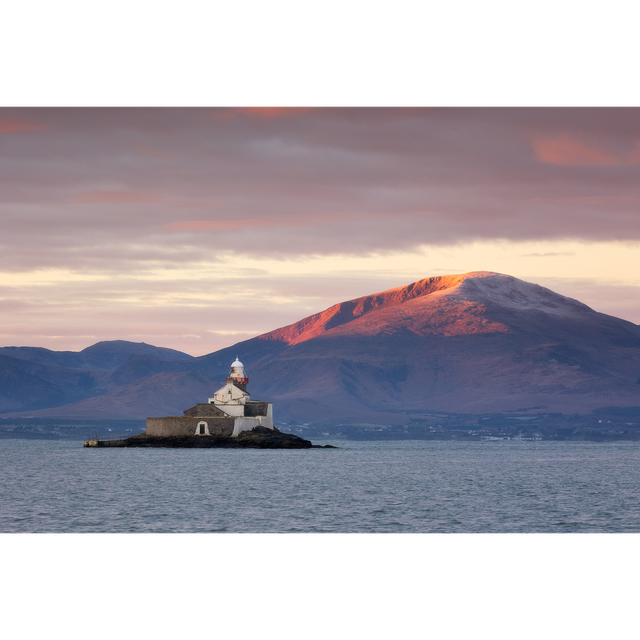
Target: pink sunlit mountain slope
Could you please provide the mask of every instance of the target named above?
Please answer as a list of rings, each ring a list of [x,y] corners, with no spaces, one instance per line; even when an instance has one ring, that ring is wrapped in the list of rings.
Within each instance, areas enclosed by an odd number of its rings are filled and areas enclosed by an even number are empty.
[[[496,275],[489,272],[478,272],[474,274],[428,278],[409,285],[334,305],[325,311],[314,315],[288,326],[260,336],[261,338],[279,341],[294,345],[322,335],[339,327],[343,328],[331,334],[372,335],[380,333],[391,333],[402,328],[424,335],[467,335],[475,333],[491,333],[509,330],[504,325],[488,322],[482,315],[482,307],[472,300],[467,300],[461,292],[466,286],[465,281],[475,276]]]
[[[489,272],[472,273],[424,279],[409,285],[344,302],[293,324],[208,355],[184,361],[169,361],[150,356],[133,356],[102,383],[105,389],[117,387],[129,412],[136,396],[136,384],[146,389],[145,406],[151,401],[144,379],[165,371],[164,384],[180,371],[200,371],[221,384],[233,359],[239,354],[250,376],[249,390],[254,398],[274,401],[275,421],[403,423],[415,412],[432,410],[460,413],[501,412],[534,407],[539,410],[585,413],[602,406],[640,406],[640,326],[597,312],[579,302],[511,276]],[[75,415],[82,402],[56,408],[56,415]],[[123,403],[121,417],[127,417]],[[185,394],[184,408],[190,406]]]

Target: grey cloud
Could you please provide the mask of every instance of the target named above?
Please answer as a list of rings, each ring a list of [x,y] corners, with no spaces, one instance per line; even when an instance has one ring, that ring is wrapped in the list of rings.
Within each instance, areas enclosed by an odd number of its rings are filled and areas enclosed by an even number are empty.
[[[539,161],[531,141],[565,135],[605,153],[627,158],[640,140],[640,109],[320,109],[270,119],[228,109],[0,109],[0,119],[18,117],[47,126],[43,129],[0,135],[0,266],[27,269],[40,265],[125,271],[154,261],[164,264],[216,259],[223,251],[279,256],[409,250],[421,244],[446,244],[479,239],[640,239],[640,164],[560,166]],[[261,219],[273,225],[211,230],[168,230],[167,225],[191,221],[236,221]],[[38,250],[26,250],[34,242]]]

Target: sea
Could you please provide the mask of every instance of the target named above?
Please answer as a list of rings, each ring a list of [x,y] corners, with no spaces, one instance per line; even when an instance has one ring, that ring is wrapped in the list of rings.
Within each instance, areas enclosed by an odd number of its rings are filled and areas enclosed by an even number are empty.
[[[599,533],[640,532],[640,442],[593,442],[505,441],[468,442],[438,441],[360,442],[323,440],[322,444],[334,444],[336,449],[284,450],[107,448],[84,448],[81,441],[19,440],[0,440],[0,532],[7,533],[326,533]]]

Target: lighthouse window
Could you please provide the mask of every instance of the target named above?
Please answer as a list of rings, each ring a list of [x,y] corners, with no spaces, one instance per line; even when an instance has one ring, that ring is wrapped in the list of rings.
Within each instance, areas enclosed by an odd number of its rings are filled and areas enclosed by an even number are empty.
[[[200,434],[203,435],[205,434],[205,426],[201,424],[200,426],[199,424]]]

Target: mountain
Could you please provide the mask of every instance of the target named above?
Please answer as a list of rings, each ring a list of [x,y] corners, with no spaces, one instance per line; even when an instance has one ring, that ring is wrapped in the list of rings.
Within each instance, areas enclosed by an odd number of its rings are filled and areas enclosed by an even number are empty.
[[[60,352],[38,347],[0,347],[0,356],[5,356],[17,359],[72,368],[87,369],[99,369],[114,370],[125,362],[133,355],[144,355],[175,360],[184,360],[194,358],[190,355],[173,349],[157,347],[143,343],[136,343],[119,340],[99,342],[79,352],[65,351]]]
[[[131,399],[126,406],[135,407],[136,385],[147,385],[154,375],[163,374],[164,385],[182,372],[198,371],[221,385],[233,359],[239,354],[250,377],[249,389],[254,398],[274,401],[275,421],[400,423],[419,412],[485,413],[527,409],[584,413],[603,406],[640,406],[640,326],[597,312],[581,303],[534,284],[494,272],[474,272],[466,274],[428,278],[394,289],[343,302],[300,321],[208,355],[183,361],[141,354],[126,361],[99,384],[109,393],[117,388]],[[72,417],[81,405],[71,404],[56,410]]]
[[[374,414],[433,409],[459,413],[507,411],[530,407],[566,412],[587,411],[607,404],[629,406],[640,404],[640,326],[596,312],[580,302],[510,276],[488,272],[473,273],[424,279],[409,285],[335,305],[325,311],[254,339],[258,342],[270,341],[286,347],[266,362],[258,360],[249,372],[260,385],[260,394],[273,399],[275,407],[283,405],[298,419],[309,400],[326,419],[351,421]],[[232,348],[243,355],[242,345]]]
[[[73,405],[72,417],[81,418],[119,419],[125,416],[130,419],[145,418],[151,416],[182,415],[185,409],[194,405],[198,402],[206,402],[213,389],[217,388],[216,383],[203,373],[192,371],[173,374],[169,373],[160,373],[151,375],[119,388],[114,389],[100,396],[84,400]],[[70,410],[68,405],[30,415],[45,415],[51,417],[70,417]]]
[[[91,346],[79,352],[65,351],[61,352],[35,347],[0,347],[0,412],[31,410],[61,406],[104,394],[122,384],[118,378],[118,371],[131,360],[137,358],[152,358],[154,362],[165,363],[168,370],[172,363],[193,360],[192,356],[172,349],[162,348],[146,344],[121,341],[104,341]]]
[[[94,394],[94,389],[108,372],[92,371],[30,361],[0,355],[0,412],[20,410],[26,408],[36,409],[61,405],[81,400]]]
[[[104,368],[114,370],[124,363],[132,356],[152,356],[160,359],[181,360],[192,360],[193,356],[173,349],[158,347],[144,343],[135,343],[119,340],[99,342],[79,352],[89,368]]]

